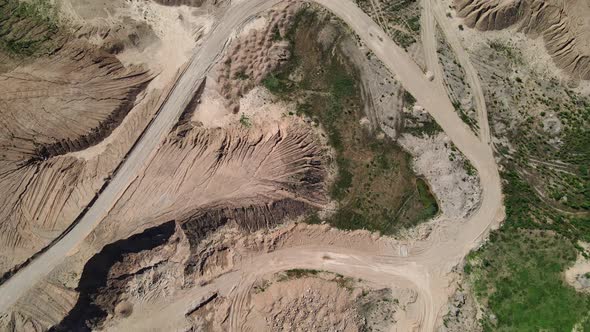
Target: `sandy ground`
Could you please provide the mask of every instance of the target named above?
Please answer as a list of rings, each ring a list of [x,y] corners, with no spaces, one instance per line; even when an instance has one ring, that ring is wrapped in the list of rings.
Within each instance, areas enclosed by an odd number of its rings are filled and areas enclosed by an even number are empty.
[[[590,259],[588,259],[579,254],[575,264],[565,271],[565,281],[577,290],[581,292],[590,293]],[[580,243],[581,246],[587,250],[590,246],[589,244],[585,243]]]
[[[477,175],[469,175],[464,166],[465,160],[463,156],[452,151],[452,144],[449,138],[442,132],[432,137],[418,137],[407,134],[403,135],[399,140],[400,145],[410,152],[414,157],[413,166],[416,173],[425,177],[437,199],[440,208],[443,215],[448,218],[455,219],[465,218],[479,207],[481,192]]]
[[[481,30],[500,30],[514,25],[521,31],[534,38],[541,37],[544,41],[545,47],[552,56],[556,65],[571,75],[575,80],[586,79],[590,78],[589,63],[588,55],[590,51],[588,43],[590,21],[589,17],[590,7],[587,1],[564,1],[560,0],[544,1],[531,0],[519,2],[513,1],[466,1],[458,0],[454,2],[458,15],[464,17],[465,25]]]
[[[438,58],[436,43],[436,27],[438,26],[443,33],[444,37],[451,47],[459,63],[465,72],[467,83],[472,91],[478,116],[479,131],[478,136],[482,139],[484,143],[490,144],[491,141],[486,104],[480,80],[467,52],[457,37],[458,30],[451,19],[446,16],[445,6],[440,3],[429,0],[423,1],[422,25],[423,29],[422,31],[426,60],[428,67],[434,74],[436,80],[442,80],[444,74]]]
[[[456,37],[468,52],[476,49],[481,45],[495,40],[499,40],[507,42],[522,51],[523,60],[534,71],[542,76],[546,73],[545,77],[550,78],[557,77],[561,82],[570,83],[580,93],[590,94],[590,81],[579,81],[571,82],[571,76],[558,67],[547,50],[542,37],[528,36],[516,27],[509,27],[501,30],[479,31],[472,29],[459,30],[458,26],[464,23],[464,19],[453,14],[450,18],[445,16],[447,24]],[[441,0],[439,10],[447,8],[453,4],[453,0]],[[448,12],[454,13],[450,9]]]

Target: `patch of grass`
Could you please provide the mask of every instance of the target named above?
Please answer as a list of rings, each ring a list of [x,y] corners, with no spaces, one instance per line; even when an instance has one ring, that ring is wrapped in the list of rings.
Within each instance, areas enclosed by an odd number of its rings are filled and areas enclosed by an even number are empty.
[[[469,176],[473,176],[477,175],[477,171],[475,168],[468,159],[465,158],[464,163],[463,161],[464,168]]]
[[[339,158],[337,162],[339,167],[338,174],[334,183],[331,188],[330,192],[332,197],[337,200],[341,200],[345,198],[349,190],[353,184],[353,175],[350,171],[350,161],[344,158]],[[338,146],[342,147],[342,144],[338,144]],[[335,142],[332,142],[333,147]]]
[[[404,104],[408,106],[408,108],[411,108],[415,105],[416,101],[415,97],[410,93],[408,91],[404,91],[403,98]]]
[[[297,279],[305,277],[314,276],[318,275],[321,271],[320,270],[310,269],[292,269],[284,271],[285,276],[289,279]]]
[[[240,118],[239,121],[240,123],[243,127],[250,128],[252,125],[250,118],[248,117],[243,113],[242,113]]]
[[[579,293],[563,281],[562,272],[576,260],[578,239],[588,240],[590,223],[579,225],[554,212],[542,203],[530,186],[513,170],[502,175],[506,181],[505,189],[506,220],[501,229],[491,234],[489,242],[477,251],[469,255],[464,270],[469,275],[474,287],[475,295],[490,311],[482,323],[486,331],[571,331],[575,325],[587,317],[590,312],[590,297]],[[489,318],[492,313],[497,317],[497,325]]]
[[[420,137],[424,135],[429,136],[433,136],[443,131],[438,123],[432,119],[430,121],[420,122],[415,118],[411,115],[407,114],[404,114],[404,117],[409,119],[416,123],[420,123],[422,126],[411,127],[407,126],[404,127],[404,131],[413,135]]]
[[[578,293],[564,282],[561,274],[576,258],[576,249],[568,239],[553,233],[534,231],[516,230],[512,231],[502,230],[492,234],[492,240],[483,248],[470,256],[466,268],[472,277],[476,296],[484,301],[489,309],[497,318],[497,326],[487,315],[483,322],[486,331],[569,331],[590,312],[589,297]]]
[[[318,15],[298,14],[298,27],[290,29],[289,39],[293,58],[265,80],[264,84],[273,93],[289,101],[297,101],[297,113],[311,118],[322,126],[327,134],[329,142],[336,152],[337,176],[329,191],[332,198],[339,202],[339,210],[325,221],[333,226],[344,229],[366,229],[390,235],[403,227],[415,224],[426,219],[436,213],[432,203],[436,204],[427,187],[421,185],[412,170],[410,156],[389,139],[376,139],[376,132],[371,132],[360,124],[364,114],[364,103],[357,70],[340,51],[337,44],[333,49],[325,50],[317,43],[317,33],[329,20]],[[296,69],[302,80],[296,82],[289,79]],[[315,217],[307,219],[314,224],[322,221]],[[408,93],[407,99],[416,101]],[[424,199],[429,194],[431,199]]]
[[[400,46],[405,50],[413,44],[416,43],[416,39],[411,35],[401,31],[395,30],[397,31],[392,32],[392,39]]]
[[[280,31],[278,25],[274,27],[272,33],[273,33],[272,40],[275,41],[279,41],[283,39],[280,33]]]
[[[499,40],[495,40],[488,42],[488,44],[491,48],[497,52],[502,54],[505,56],[513,62],[517,64],[522,64],[523,61],[521,56],[519,52],[514,48],[506,43]]]
[[[7,0],[0,2],[0,20],[2,23],[0,26],[0,48],[11,56],[31,56],[43,52],[47,52],[56,47],[55,43],[53,39],[57,35],[59,28],[59,24],[57,10],[49,0],[33,0],[29,2],[14,0]]]
[[[306,220],[305,218],[305,223],[310,224],[321,224],[322,222],[322,221],[317,212],[314,212],[307,216]]]
[[[525,66],[512,66],[521,58],[518,50],[500,42],[490,42],[489,58],[494,69],[480,72],[488,87],[484,90],[488,101],[491,129],[498,123],[511,128],[504,133],[497,133],[499,137],[505,136],[511,145],[499,146],[498,150],[503,159],[503,191],[505,195],[506,220],[500,230],[493,232],[488,243],[470,255],[463,270],[469,275],[479,302],[483,304],[488,313],[483,322],[487,331],[590,331],[590,296],[577,292],[564,281],[563,272],[574,263],[578,254],[588,256],[588,252],[579,245],[579,241],[590,242],[590,217],[585,203],[590,201],[587,169],[590,159],[589,140],[590,114],[588,108],[588,97],[572,91],[554,79],[539,78],[536,72]],[[543,123],[552,117],[559,118],[561,131],[548,132]],[[488,319],[492,313],[497,319]]]
[[[416,186],[419,200],[424,208],[422,212],[422,216],[418,218],[424,220],[430,218],[434,216],[438,213],[439,209],[438,205],[427,184],[424,179],[418,178],[416,181]]]
[[[409,27],[413,32],[418,33],[420,32],[421,25],[420,24],[420,16],[411,16],[407,21],[407,23]]]
[[[398,45],[407,50],[407,48],[416,42],[420,37],[420,33],[421,27],[420,22],[421,8],[417,0],[403,0],[389,1],[377,3],[378,9],[375,7],[375,3],[367,0],[356,0],[357,5],[366,13],[372,17],[374,21],[378,23]]]
[[[468,116],[468,115],[465,111],[461,106],[459,102],[453,102],[453,105],[456,111],[459,115],[463,122],[467,124],[474,132],[477,132],[479,128],[479,125],[476,120]]]
[[[263,85],[270,91],[273,93],[278,94],[283,94],[289,91],[289,88],[287,82],[278,77],[271,74],[271,75],[267,76],[263,81]]]

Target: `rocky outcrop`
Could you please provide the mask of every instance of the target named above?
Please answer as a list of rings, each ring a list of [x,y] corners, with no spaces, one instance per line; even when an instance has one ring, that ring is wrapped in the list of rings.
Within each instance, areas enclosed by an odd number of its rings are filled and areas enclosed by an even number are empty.
[[[243,230],[250,232],[265,228],[271,228],[277,225],[286,218],[292,218],[303,215],[311,210],[310,206],[302,202],[288,199],[284,199],[276,202],[271,202],[267,204],[246,206],[238,208],[224,208],[208,211],[204,211],[190,218],[182,223],[182,228],[186,235],[189,241],[191,250],[191,256],[185,270],[187,274],[195,273],[201,276],[205,271],[205,266],[210,258],[216,254],[211,248],[203,248],[199,246],[202,240],[223,226],[229,223],[233,223]]]
[[[519,29],[534,38],[538,36],[543,37],[547,49],[553,57],[556,64],[575,78],[580,79],[590,79],[590,3],[585,0],[577,0],[571,1],[559,0],[455,0],[456,8],[459,16],[463,17],[466,24],[470,27],[474,27],[480,30],[499,30],[517,24]]]
[[[173,238],[177,229],[175,222],[168,222],[162,225],[151,228],[141,233],[105,246],[101,251],[90,259],[85,265],[77,289],[79,297],[75,306],[61,322],[49,331],[91,331],[92,327],[99,326],[106,317],[114,314],[116,305],[121,301],[120,297],[124,292],[130,280],[152,268],[169,257],[173,253],[175,248],[164,248],[168,247],[175,247],[176,243]]]

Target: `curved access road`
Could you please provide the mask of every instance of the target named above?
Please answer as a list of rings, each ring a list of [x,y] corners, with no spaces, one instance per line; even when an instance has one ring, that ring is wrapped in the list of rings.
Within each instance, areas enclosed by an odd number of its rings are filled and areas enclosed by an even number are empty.
[[[490,147],[478,139],[457,115],[448,97],[439,87],[436,81],[428,81],[423,73],[406,52],[393,42],[379,26],[350,0],[313,0],[338,16],[356,32],[364,42],[395,76],[398,80],[436,120],[458,148],[471,162],[478,171],[482,188],[482,200],[480,208],[466,220],[450,222],[436,228],[426,240],[413,243],[396,253],[391,253],[386,256],[372,257],[370,253],[363,254],[367,261],[376,260],[387,269],[386,277],[412,286],[417,292],[423,308],[420,315],[412,324],[414,328],[425,331],[432,331],[440,320],[443,308],[448,298],[449,274],[451,268],[460,262],[468,252],[478,245],[487,235],[490,228],[499,224],[503,217],[501,186],[497,167]],[[63,258],[74,250],[105,216],[129,185],[138,175],[156,152],[158,147],[175,123],[208,71],[223,50],[233,30],[254,15],[276,5],[280,0],[242,0],[232,4],[193,58],[176,84],[164,105],[103,193],[78,224],[56,244],[0,287],[0,312],[7,310],[23,294],[52,270]],[[319,263],[303,263],[294,255],[279,251],[272,254],[279,263],[294,267],[316,267]],[[333,255],[347,250],[339,247],[311,248],[296,248],[298,253],[308,250],[330,251]],[[356,269],[366,269],[362,265],[354,266],[345,260],[343,264],[351,274]],[[248,282],[241,282],[239,288],[247,287]],[[267,268],[261,266],[257,273],[263,273]],[[328,269],[336,269],[321,262]],[[220,281],[219,285],[228,286]]]
[[[174,305],[161,313],[162,320],[139,314],[137,318],[123,323],[119,328],[123,330],[131,324],[142,322],[148,326],[159,326],[159,322],[166,324],[182,321],[186,308],[198,298],[204,296],[206,292],[217,291],[231,299],[231,312],[229,318],[230,331],[240,331],[248,309],[244,307],[247,302],[247,295],[253,284],[260,276],[291,268],[303,268],[320,269],[360,278],[384,285],[407,287],[417,292],[416,310],[397,322],[394,328],[399,331],[434,331],[445,313],[444,309],[452,290],[452,279],[450,272],[471,250],[479,245],[492,227],[498,226],[504,215],[500,179],[495,161],[489,145],[479,140],[457,115],[448,97],[438,82],[427,80],[422,71],[404,51],[388,38],[385,32],[353,3],[347,0],[314,0],[319,4],[327,8],[347,23],[390,70],[402,84],[435,119],[456,145],[478,170],[483,191],[481,207],[466,220],[452,220],[437,227],[426,240],[413,243],[399,243],[399,251],[384,254],[380,252],[360,252],[337,246],[325,245],[299,246],[257,256],[240,266],[236,266],[234,272],[222,276],[204,288],[194,289],[174,300]],[[152,310],[146,307],[144,312],[154,314]],[[153,308],[163,308],[157,304]]]
[[[436,26],[440,27],[442,34],[455,54],[459,63],[464,70],[467,83],[472,91],[476,110],[478,115],[479,135],[480,139],[486,144],[491,144],[491,137],[489,126],[487,108],[483,91],[477,70],[474,67],[457,34],[458,30],[450,21],[446,16],[445,9],[440,2],[436,2],[432,0],[423,0],[422,21],[422,39],[427,67],[435,74],[435,79],[444,89],[444,73],[439,61],[437,51],[436,30]]]

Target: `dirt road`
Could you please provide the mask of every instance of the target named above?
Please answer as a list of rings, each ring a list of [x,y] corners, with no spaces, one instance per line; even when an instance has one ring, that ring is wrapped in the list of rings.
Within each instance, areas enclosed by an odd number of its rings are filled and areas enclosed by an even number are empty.
[[[395,75],[398,80],[414,95],[420,104],[426,108],[457,146],[478,170],[483,191],[481,208],[467,220],[451,220],[440,224],[426,240],[413,243],[399,243],[399,251],[381,255],[374,252],[353,252],[347,248],[332,246],[303,246],[282,250],[257,257],[230,273],[221,277],[203,289],[196,289],[175,299],[173,306],[160,313],[166,320],[140,316],[123,324],[155,323],[161,321],[182,323],[187,306],[207,292],[215,290],[234,299],[230,316],[230,328],[234,331],[240,330],[239,322],[243,319],[243,304],[245,295],[259,276],[291,268],[309,268],[326,270],[387,285],[405,286],[418,292],[417,310],[406,314],[406,318],[397,322],[395,329],[399,331],[433,331],[445,313],[444,308],[452,291],[450,270],[486,237],[491,227],[497,226],[504,217],[500,180],[496,164],[488,144],[479,140],[457,115],[448,97],[437,81],[428,81],[423,73],[407,54],[387,37],[384,31],[350,1],[336,0],[315,0],[320,4],[332,11],[349,25]],[[155,311],[147,307],[140,310],[147,313]],[[162,304],[149,304],[160,309]]]
[[[455,54],[460,65],[465,70],[466,80],[468,85],[472,91],[475,103],[475,107],[478,114],[479,136],[482,141],[486,144],[490,144],[491,140],[487,112],[487,108],[480,79],[466,51],[462,45],[457,34],[459,32],[458,28],[452,25],[449,19],[447,19],[445,9],[441,3],[430,0],[423,0],[422,25],[422,36],[426,61],[428,67],[435,75],[436,80],[444,81],[442,79],[443,71],[438,60],[438,56],[436,52],[436,26],[440,27],[442,34]]]
[[[432,331],[439,320],[449,295],[449,272],[464,256],[484,239],[491,227],[498,225],[503,217],[501,186],[497,167],[489,146],[478,139],[457,115],[448,97],[441,89],[436,81],[428,81],[422,71],[402,49],[395,44],[379,26],[350,0],[313,0],[343,19],[395,75],[397,79],[435,119],[459,149],[471,162],[478,171],[483,190],[481,208],[467,220],[453,220],[439,225],[425,241],[403,244],[403,249],[384,256],[376,256],[372,253],[348,253],[347,249],[339,247],[299,247],[258,257],[259,265],[251,264],[220,278],[209,286],[192,290],[191,296],[175,299],[158,312],[158,316],[191,303],[199,293],[213,289],[233,289],[238,293],[251,286],[253,279],[250,275],[261,274],[287,268],[318,268],[379,281],[388,284],[405,285],[417,291],[421,311],[397,323],[397,329]],[[0,287],[0,312],[8,309],[17,299],[54,268],[64,256],[72,253],[78,245],[104,217],[115,202],[150,160],[163,138],[167,135],[204,76],[222,51],[232,31],[250,17],[276,4],[280,0],[243,0],[233,3],[194,57],[156,118],[105,191],[79,224],[57,244]],[[166,319],[156,320],[157,315],[148,316],[143,323],[155,328],[157,322],[172,321],[173,311]],[[321,258],[326,254],[335,259],[329,260]],[[175,315],[184,315],[184,310],[177,310]]]
[[[129,186],[149,163],[157,151],[158,147],[171,130],[211,67],[216,61],[228,42],[228,38],[235,29],[253,15],[268,9],[280,1],[272,0],[270,1],[243,1],[236,4],[219,22],[202,46],[198,49],[158,113],[103,192],[78,223],[63,238],[0,286],[0,312],[4,312],[10,307],[35,284],[50,272],[67,256],[73,254],[78,246],[104,218]]]
[[[153,330],[179,330],[186,321],[185,316],[188,308],[193,308],[194,304],[212,292],[216,292],[221,296],[233,299],[229,320],[230,330],[235,331],[242,331],[241,326],[244,317],[247,313],[247,294],[255,281],[262,277],[271,275],[278,272],[295,268],[316,269],[328,271],[369,281],[381,287],[402,287],[414,289],[423,283],[424,272],[411,263],[403,263],[393,264],[388,260],[370,253],[362,252],[344,248],[336,248],[329,246],[315,246],[311,247],[293,247],[254,257],[245,261],[242,265],[236,267],[235,271],[222,275],[213,282],[202,287],[197,287],[180,291],[170,298],[162,299],[166,304],[157,302],[139,303],[134,307],[134,314],[127,319],[121,321],[117,326],[109,327],[108,331]],[[415,317],[422,317],[431,306],[427,297],[420,297],[413,307],[417,309]],[[398,325],[398,331],[411,331]],[[415,321],[410,321],[406,326],[412,326]]]

